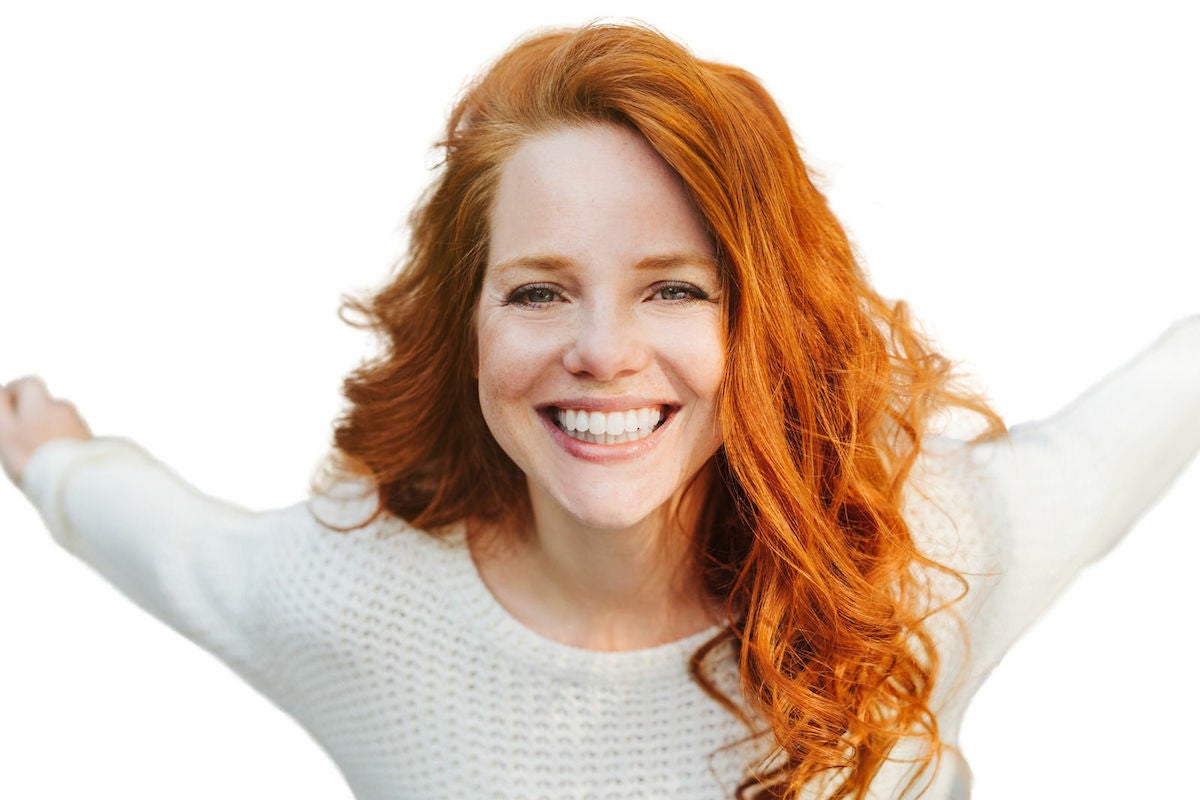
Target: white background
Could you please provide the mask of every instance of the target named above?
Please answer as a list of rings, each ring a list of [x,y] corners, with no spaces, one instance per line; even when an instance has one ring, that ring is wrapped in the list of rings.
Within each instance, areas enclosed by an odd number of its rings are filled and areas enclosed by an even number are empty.
[[[404,216],[428,178],[431,145],[462,82],[530,28],[614,14],[644,18],[708,57],[749,67],[774,91],[881,291],[908,300],[948,354],[974,375],[1009,422],[1048,414],[1151,341],[1174,319],[1200,311],[1196,26],[1181,3],[859,3],[725,4],[719,13],[692,3],[523,3],[514,10],[424,2],[415,16],[395,4],[219,2],[171,3],[7,3],[0,22],[0,381],[36,371],[80,407],[97,433],[130,435],[209,493],[261,508],[296,503],[326,446],[343,376],[369,348],[366,340],[335,317],[340,294],[379,284],[400,246]],[[210,657],[137,610],[50,542],[31,509],[11,486],[0,487],[0,797],[348,798],[334,767],[301,730]],[[1195,632],[1199,470],[1195,464],[1110,558],[1090,570],[996,671],[976,701],[962,738],[980,799],[1173,795],[1193,758],[1199,714],[1191,640]]]

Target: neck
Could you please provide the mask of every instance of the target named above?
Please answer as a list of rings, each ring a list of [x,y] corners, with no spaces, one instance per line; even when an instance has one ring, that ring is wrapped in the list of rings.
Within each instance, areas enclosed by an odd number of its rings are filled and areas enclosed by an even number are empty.
[[[494,529],[489,536],[472,535],[472,550],[481,576],[498,601],[523,624],[548,638],[589,650],[630,650],[650,647],[690,636],[719,622],[718,604],[707,599],[693,553],[693,541],[699,520],[700,500],[683,503],[677,503],[626,529],[601,529],[585,526],[551,505],[534,502],[532,525],[524,535]],[[689,495],[704,497],[703,485]]]

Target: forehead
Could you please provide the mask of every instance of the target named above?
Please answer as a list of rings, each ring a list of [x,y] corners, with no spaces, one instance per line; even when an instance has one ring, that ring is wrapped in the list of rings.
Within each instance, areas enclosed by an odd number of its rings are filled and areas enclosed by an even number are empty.
[[[713,248],[703,221],[692,202],[681,179],[635,130],[614,125],[600,124],[581,127],[566,127],[529,138],[518,148],[502,167],[490,220],[489,266],[513,258],[534,255],[557,255],[568,259],[613,258],[638,260],[662,252],[692,250],[712,255]]]

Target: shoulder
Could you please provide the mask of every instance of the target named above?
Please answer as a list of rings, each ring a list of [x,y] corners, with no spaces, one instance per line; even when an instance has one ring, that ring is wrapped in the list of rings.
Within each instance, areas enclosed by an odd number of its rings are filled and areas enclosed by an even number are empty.
[[[936,437],[925,442],[905,486],[903,512],[916,549],[938,566],[915,566],[922,586],[928,591],[928,609],[933,612],[926,622],[926,631],[934,638],[940,665],[934,700],[943,713],[961,713],[963,702],[973,693],[980,672],[975,665],[993,636],[992,602],[1005,571],[1004,528],[1008,523],[1003,504],[996,503],[987,467],[994,446],[1004,446],[1003,441],[974,443],[948,437]]]
[[[321,669],[339,671],[342,657],[350,659],[381,636],[395,636],[407,640],[429,636],[421,609],[430,609],[447,598],[438,589],[461,572],[465,551],[457,531],[431,532],[419,529],[385,511],[373,516],[375,499],[363,493],[364,486],[345,484],[287,507],[258,513],[248,524],[261,546],[255,549],[253,600],[263,624],[256,637],[271,663],[272,684],[280,683],[276,671],[298,662],[326,665]],[[282,682],[284,694],[294,689],[295,675]],[[269,693],[282,691],[279,685],[272,685]]]
[[[973,443],[940,435],[925,441],[906,482],[902,502],[902,511],[916,546],[923,555],[954,570],[976,572],[994,570],[998,564],[998,552],[994,529],[1003,523],[1003,508],[996,505],[990,497],[994,488],[985,468],[996,442]]]
[[[367,482],[347,481],[312,495],[302,503],[258,514],[254,523],[265,544],[260,553],[260,569],[271,576],[273,603],[322,614],[358,606],[369,607],[408,594],[427,594],[429,585],[440,580],[445,573],[457,570],[466,550],[459,528],[431,531],[417,528],[384,509],[378,512],[374,487]]]
[[[427,551],[436,550],[437,532],[429,532],[415,527],[379,506],[373,485],[365,481],[341,481],[290,506],[256,513],[253,524],[259,535],[270,541],[267,557],[293,559],[343,571],[366,567],[374,560],[390,553],[394,557],[409,556],[419,558]]]

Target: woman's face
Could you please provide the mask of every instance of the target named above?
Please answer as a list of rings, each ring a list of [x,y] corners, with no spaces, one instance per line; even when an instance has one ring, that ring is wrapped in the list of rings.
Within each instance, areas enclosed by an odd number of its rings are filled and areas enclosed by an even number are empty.
[[[565,128],[527,140],[503,166],[492,212],[489,256],[476,315],[480,403],[492,435],[525,474],[537,518],[563,513],[586,526],[613,529],[631,527],[664,508],[719,448],[717,393],[724,366],[724,332],[714,246],[680,179],[635,131],[614,125]]]

